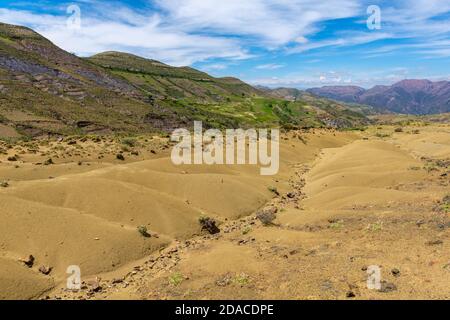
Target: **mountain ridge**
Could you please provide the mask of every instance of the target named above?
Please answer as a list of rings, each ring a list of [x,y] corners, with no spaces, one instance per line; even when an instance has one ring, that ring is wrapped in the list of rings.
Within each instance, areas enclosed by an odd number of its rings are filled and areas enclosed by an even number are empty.
[[[313,88],[305,90],[315,95],[349,103],[356,103],[369,105],[382,112],[388,111],[397,113],[422,115],[431,114],[436,114],[450,112],[450,81],[438,81],[434,82],[426,79],[405,79],[390,86],[378,85],[370,89],[354,86],[326,86],[319,88]]]
[[[294,102],[274,97],[236,78],[231,77],[217,78],[190,67],[173,67],[158,61],[139,57],[133,54],[109,51],[86,58],[81,58],[63,50],[30,28],[0,23],[0,136],[21,136],[32,137],[50,135],[84,134],[88,133],[103,134],[118,133],[135,134],[147,132],[170,132],[179,127],[191,127],[195,120],[203,121],[205,128],[226,128],[272,126],[291,128],[329,127],[362,127],[369,119],[343,104],[328,100],[309,97],[303,100]]]

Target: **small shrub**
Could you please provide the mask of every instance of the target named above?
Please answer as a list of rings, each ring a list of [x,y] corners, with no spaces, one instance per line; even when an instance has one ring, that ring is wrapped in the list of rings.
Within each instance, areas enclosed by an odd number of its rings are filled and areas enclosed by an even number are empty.
[[[403,132],[403,128],[399,127],[394,130],[396,133],[400,133]]]
[[[249,227],[247,227],[243,229],[242,234],[245,235],[246,235],[252,231],[253,230]]]
[[[367,230],[374,232],[379,231],[383,229],[383,223],[382,221],[378,221],[378,222],[371,224],[370,223],[367,227]]]
[[[344,221],[342,220],[336,220],[338,221],[334,221],[330,223],[329,228],[334,229],[340,229],[344,227]]]
[[[234,282],[235,283],[238,285],[243,286],[247,285],[250,281],[250,277],[246,274],[245,273],[241,273],[235,277]]]
[[[174,286],[178,286],[184,281],[184,277],[181,273],[177,272],[169,276],[168,280],[170,285]]]
[[[137,144],[137,139],[135,138],[130,137],[122,139],[122,144],[123,144],[130,147],[135,147]]]
[[[384,133],[376,133],[375,136],[379,138],[386,138],[390,137],[390,134]]]
[[[443,199],[442,201],[447,204],[450,204],[450,195],[446,195]]]
[[[446,213],[450,213],[450,195],[447,195],[443,198],[442,203],[439,208],[439,211]]]
[[[120,153],[116,155],[116,158],[121,161],[125,161],[125,156],[124,158],[123,154],[120,154]]]

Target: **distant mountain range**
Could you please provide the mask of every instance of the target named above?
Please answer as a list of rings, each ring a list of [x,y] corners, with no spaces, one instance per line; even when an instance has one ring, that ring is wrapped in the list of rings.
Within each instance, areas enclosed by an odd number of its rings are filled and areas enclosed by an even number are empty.
[[[444,81],[434,82],[427,80],[404,80],[389,86],[377,86],[367,90],[363,88],[355,86],[327,86],[320,88],[315,88],[309,89],[306,91],[318,96],[349,103],[365,104],[373,107],[375,110],[384,112],[386,111],[398,113],[419,115],[443,113],[450,112],[450,81]]]

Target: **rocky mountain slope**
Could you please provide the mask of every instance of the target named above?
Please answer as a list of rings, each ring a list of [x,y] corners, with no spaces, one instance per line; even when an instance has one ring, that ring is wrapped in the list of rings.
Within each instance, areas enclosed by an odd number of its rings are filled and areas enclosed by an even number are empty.
[[[368,121],[363,115],[353,112],[343,104],[310,97],[306,100],[293,102],[271,96],[235,78],[215,78],[207,74],[188,67],[178,68],[169,66],[160,62],[118,52],[105,52],[89,58],[80,58],[59,48],[43,37],[29,28],[0,23],[0,135],[9,137],[97,133],[125,132],[130,133],[162,131],[169,132],[176,128],[191,126],[194,120],[203,120],[205,127],[231,127],[269,126],[299,127],[351,127],[364,125]]]
[[[366,90],[363,88],[352,86],[328,86],[320,88],[309,89],[308,92],[318,96],[345,102],[365,104],[369,105],[380,111],[387,111],[406,114],[433,114],[450,112],[450,81],[444,81],[434,82],[427,80],[403,80],[391,86],[376,86],[372,89]]]

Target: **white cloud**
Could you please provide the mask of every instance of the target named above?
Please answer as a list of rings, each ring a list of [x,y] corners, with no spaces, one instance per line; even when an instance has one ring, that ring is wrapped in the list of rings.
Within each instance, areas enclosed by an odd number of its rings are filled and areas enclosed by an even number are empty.
[[[158,4],[167,14],[170,21],[185,30],[195,31],[202,30],[221,35],[228,34],[247,36],[262,44],[269,46],[279,46],[294,41],[305,42],[305,36],[316,31],[315,24],[326,20],[350,17],[356,15],[362,8],[357,0],[337,0],[327,1],[305,0],[232,0],[221,1],[213,0],[157,0]]]
[[[279,64],[271,63],[272,64],[267,64],[256,66],[256,69],[265,70],[274,70],[282,68],[286,65],[282,64]]]
[[[270,77],[251,79],[246,79],[248,83],[255,85],[261,85],[269,87],[293,87],[306,89],[307,88],[327,86],[352,85],[362,86],[366,88],[369,88],[380,83],[387,84],[392,84],[408,77],[410,70],[403,68],[390,68],[392,69],[376,70],[368,70],[363,72],[335,71],[315,71],[309,74],[292,74],[281,77]]]
[[[57,45],[70,52],[74,52],[81,55],[88,55],[111,50],[131,52],[146,57],[160,60],[173,65],[190,65],[195,62],[207,60],[211,58],[221,58],[235,60],[252,57],[240,44],[237,40],[227,38],[185,33],[169,26],[163,26],[160,16],[156,15],[145,18],[134,13],[127,17],[127,12],[123,11],[120,15],[123,21],[103,20],[82,16],[82,24],[80,30],[69,30],[66,25],[67,17],[35,14],[29,12],[5,9],[0,9],[0,20],[7,23],[30,26],[43,35],[51,40]],[[126,19],[135,24],[125,23]]]
[[[214,70],[212,71],[224,70],[228,68],[228,65],[219,63],[215,64],[211,64],[205,65],[201,67],[202,70],[209,71]]]
[[[321,48],[328,47],[353,46],[363,44],[385,39],[393,37],[388,33],[376,32],[378,33],[352,32],[344,32],[339,35],[341,36],[334,39],[330,39],[308,43],[296,46],[288,50],[289,53],[299,53]]]

